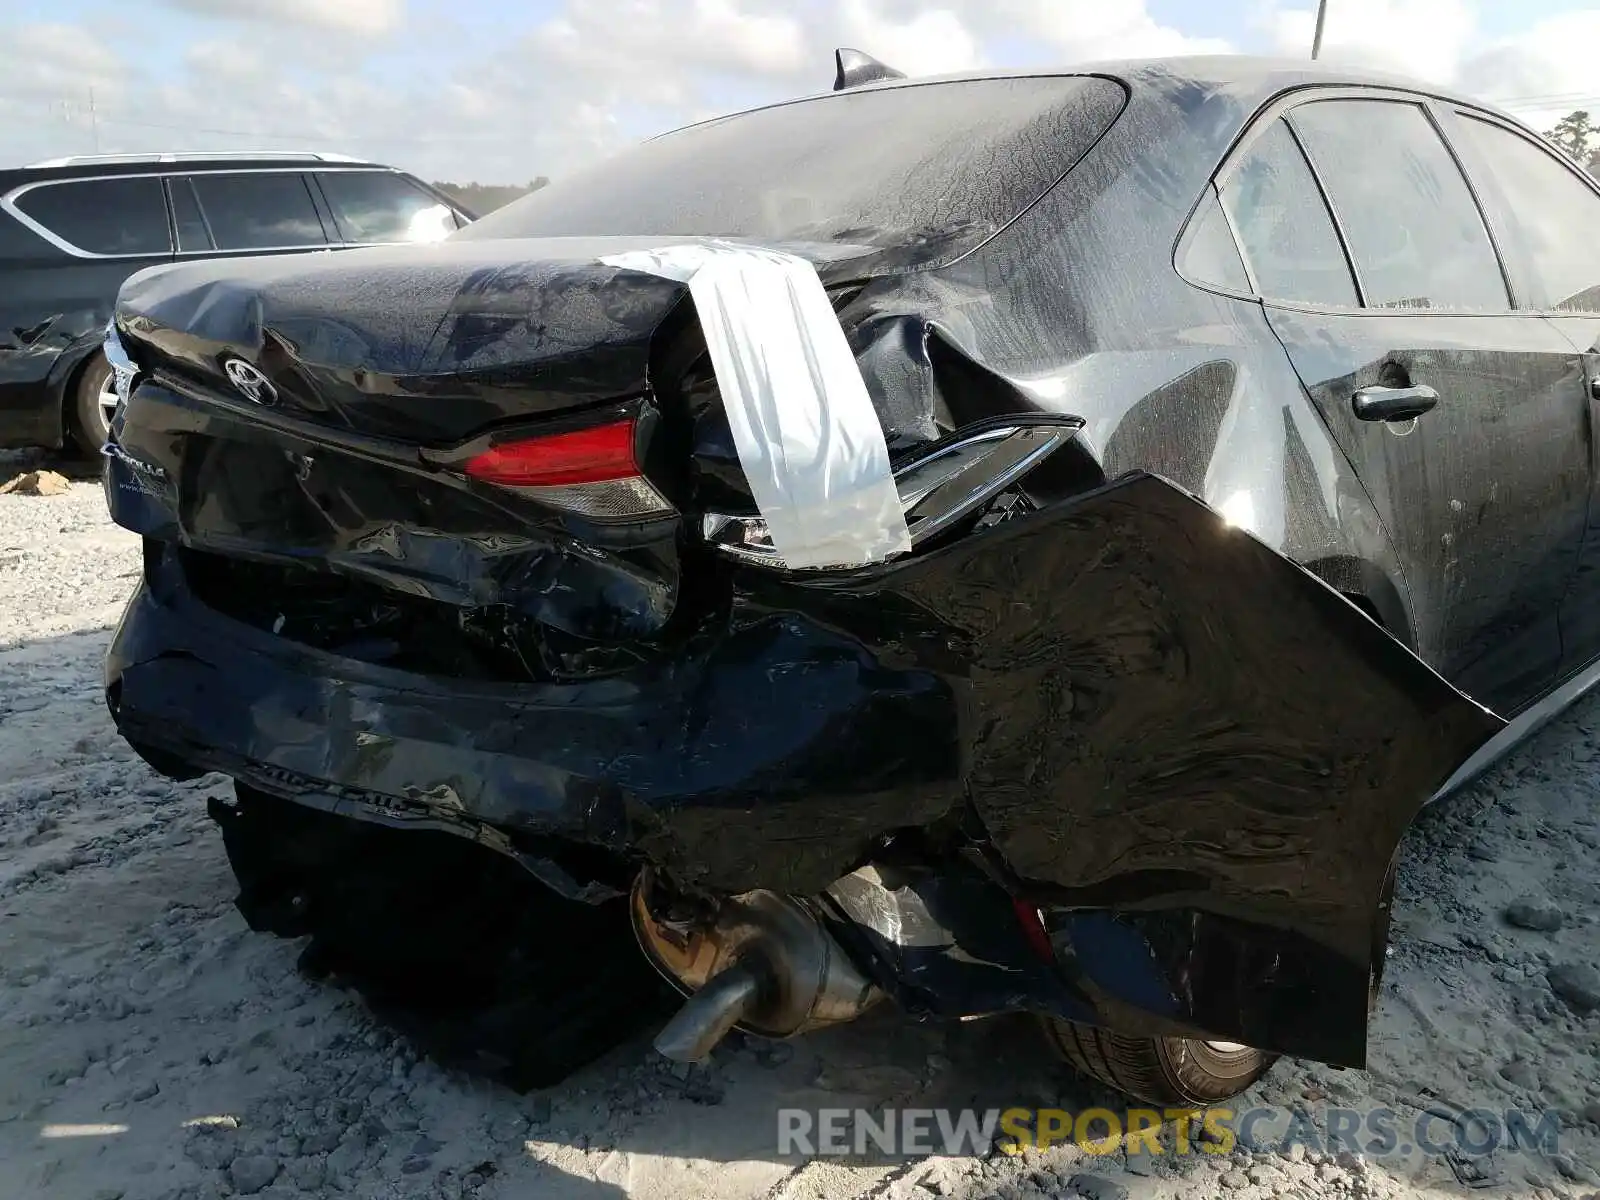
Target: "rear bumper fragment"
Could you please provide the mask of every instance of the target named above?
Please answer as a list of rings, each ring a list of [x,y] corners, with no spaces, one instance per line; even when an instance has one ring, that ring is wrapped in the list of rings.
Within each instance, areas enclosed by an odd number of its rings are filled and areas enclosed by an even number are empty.
[[[508,852],[590,847],[667,869],[680,884],[729,893],[763,886],[791,892],[817,892],[845,872],[886,829],[932,821],[957,803],[959,770],[951,687],[931,671],[886,666],[861,646],[813,621],[776,615],[751,620],[702,656],[579,684],[498,684],[424,678],[321,652],[229,619],[200,604],[184,585],[174,552],[147,555],[147,578],[126,609],[108,654],[106,680],[118,728],[135,746],[239,778],[267,792],[364,819],[462,832]]]

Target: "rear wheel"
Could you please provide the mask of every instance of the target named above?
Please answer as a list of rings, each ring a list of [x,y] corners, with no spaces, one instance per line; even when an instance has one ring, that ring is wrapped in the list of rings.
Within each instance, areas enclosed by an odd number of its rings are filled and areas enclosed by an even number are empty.
[[[1079,1071],[1135,1099],[1156,1105],[1177,1107],[1203,1105],[1227,1099],[1246,1090],[1268,1071],[1277,1057],[1267,1052],[1233,1043],[1170,1037],[1134,1037],[1055,1018],[1044,1018],[1046,1034],[1059,1053]]]
[[[1231,1098],[1250,1087],[1270,1069],[1278,1055],[1234,1043],[1170,1037],[1136,1037],[1118,1034],[1093,1026],[1048,1017],[1043,1019],[1046,1035],[1058,1052],[1080,1072],[1136,1099],[1164,1106],[1202,1105]],[[1398,867],[1397,858],[1390,866],[1382,886],[1373,951],[1373,970],[1369,985],[1368,1017],[1377,1009]]]
[[[97,455],[108,439],[111,419],[118,401],[112,368],[101,352],[96,351],[89,358],[80,372],[74,388],[71,427],[73,439],[85,454]]]

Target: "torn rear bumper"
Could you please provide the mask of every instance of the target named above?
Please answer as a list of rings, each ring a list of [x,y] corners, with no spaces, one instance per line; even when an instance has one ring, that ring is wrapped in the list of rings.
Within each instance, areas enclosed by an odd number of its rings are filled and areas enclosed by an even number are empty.
[[[945,852],[988,865],[971,889],[939,866],[856,912],[838,899],[847,940],[885,989],[942,1015],[993,1007],[1036,1008],[1137,1033],[1196,1034],[1353,1066],[1364,1062],[1368,994],[1386,937],[1389,865],[1416,810],[1503,722],[1452,688],[1337,593],[1161,479],[1140,475],[890,565],[839,575],[747,575],[726,629],[691,654],[609,679],[561,686],[440,683],[310,650],[213,614],[187,594],[172,554],[155,555],[111,647],[107,685],[119,726],[131,742],[295,800],[393,824],[432,824],[492,840],[566,893],[597,898],[622,880],[575,870],[574,847],[598,850],[625,869],[646,862],[692,888],[724,894],[760,889],[818,896],[902,831],[941,828]],[[1025,961],[1027,939],[993,929],[1013,916],[1010,898],[1039,910],[1054,960],[1046,972]]]
[[[579,846],[612,853],[620,865],[652,862],[685,884],[728,893],[760,886],[795,892],[819,891],[847,869],[887,829],[932,821],[958,802],[960,777],[951,684],[928,670],[890,668],[852,640],[812,622],[777,615],[752,619],[700,655],[581,684],[504,684],[426,678],[336,656],[265,633],[206,608],[188,591],[173,553],[148,555],[146,578],[122,617],[106,661],[108,694],[120,732],[135,746],[233,776],[270,793],[359,818],[468,833],[524,858],[560,890],[596,897],[628,880],[564,880],[537,858]]]

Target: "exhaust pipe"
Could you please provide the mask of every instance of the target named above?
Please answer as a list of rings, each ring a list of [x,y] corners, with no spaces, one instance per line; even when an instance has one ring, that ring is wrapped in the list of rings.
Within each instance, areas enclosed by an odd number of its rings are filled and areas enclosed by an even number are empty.
[[[735,1026],[768,1038],[785,1038],[856,1018],[883,998],[883,993],[861,974],[804,901],[763,889],[724,899],[712,918],[690,923],[660,919],[649,907],[650,876],[647,871],[635,883],[630,906],[636,935],[649,960],[689,999],[656,1038],[653,1046],[664,1056],[678,1062],[701,1062]]]
[[[657,1051],[672,1061],[690,1063],[704,1060],[721,1040],[740,1022],[746,1020],[760,1002],[761,980],[745,963],[736,963],[715,976],[704,986],[695,992],[655,1038],[653,1044]]]

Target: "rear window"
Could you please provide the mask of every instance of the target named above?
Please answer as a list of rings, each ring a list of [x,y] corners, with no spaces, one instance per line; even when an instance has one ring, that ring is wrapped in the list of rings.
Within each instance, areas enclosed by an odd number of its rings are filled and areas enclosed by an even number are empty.
[[[673,132],[556,182],[473,223],[454,236],[461,238],[606,235],[720,236],[772,241],[837,241],[911,250],[919,265],[949,261],[987,238],[1050,188],[1115,120],[1125,101],[1123,87],[1107,79],[1082,76],[976,80],[843,92],[745,113]]]
[[[148,176],[64,181],[33,187],[15,198],[15,208],[61,241],[81,251],[103,255],[166,255],[172,249],[165,202],[160,179]]]

